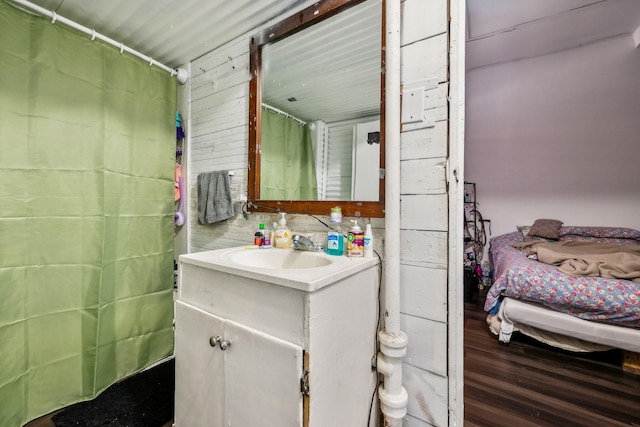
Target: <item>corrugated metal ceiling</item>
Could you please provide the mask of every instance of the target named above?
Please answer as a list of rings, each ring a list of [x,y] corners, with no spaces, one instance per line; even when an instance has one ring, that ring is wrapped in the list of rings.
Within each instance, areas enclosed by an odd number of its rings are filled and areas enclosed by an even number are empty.
[[[305,121],[318,120],[329,122],[378,115],[380,107],[381,29],[382,5],[380,0],[369,0],[305,30],[265,47],[262,54],[264,75],[263,86],[263,102],[292,114]]]
[[[310,0],[132,0],[30,0],[35,4],[55,12],[107,36],[147,55],[170,67],[176,68],[260,26],[285,12],[300,8],[305,4],[311,4]]]
[[[277,17],[291,14],[315,2],[311,0],[31,0],[36,4],[53,11],[125,44],[171,67],[181,66],[226,43],[263,26]],[[467,69],[547,54],[591,43],[601,39],[632,33],[640,26],[640,0],[517,0],[467,0],[468,34],[466,53]]]
[[[380,95],[381,0],[368,0],[324,22],[270,46],[263,57],[268,58],[269,84],[264,85],[264,102],[307,121],[319,119],[329,122],[379,114]],[[314,4],[312,0],[35,0],[29,1],[103,34],[173,68],[181,66],[243,35],[247,35],[247,49],[250,35],[281,18]],[[296,98],[297,102],[291,103],[288,98]]]

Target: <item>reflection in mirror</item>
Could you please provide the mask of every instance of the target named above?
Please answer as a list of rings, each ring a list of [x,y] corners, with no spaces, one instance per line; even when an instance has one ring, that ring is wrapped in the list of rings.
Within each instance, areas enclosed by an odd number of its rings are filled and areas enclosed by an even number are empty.
[[[341,205],[345,215],[382,217],[384,204],[382,170],[384,166],[383,110],[381,104],[382,0],[350,1],[325,0],[252,38],[251,66],[252,70],[250,118],[249,199],[257,210],[275,210],[327,214],[330,206]]]

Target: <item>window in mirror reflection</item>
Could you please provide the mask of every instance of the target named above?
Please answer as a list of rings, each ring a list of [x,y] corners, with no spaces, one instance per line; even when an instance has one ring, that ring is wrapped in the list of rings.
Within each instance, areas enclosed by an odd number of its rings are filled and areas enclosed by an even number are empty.
[[[382,9],[380,0],[368,0],[293,35],[264,46],[262,52],[262,110],[260,188],[260,200],[343,200],[378,201],[380,180],[380,144],[371,143],[367,135],[380,131],[380,111],[381,17]]]

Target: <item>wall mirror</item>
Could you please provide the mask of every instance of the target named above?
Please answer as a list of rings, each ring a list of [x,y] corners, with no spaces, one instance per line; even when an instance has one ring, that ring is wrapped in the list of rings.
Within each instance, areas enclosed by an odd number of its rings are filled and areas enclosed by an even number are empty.
[[[340,206],[345,216],[384,217],[384,136],[383,21],[383,0],[323,0],[253,36],[250,43],[250,66],[252,78],[250,83],[248,205],[251,211],[301,213],[328,215],[331,207]]]

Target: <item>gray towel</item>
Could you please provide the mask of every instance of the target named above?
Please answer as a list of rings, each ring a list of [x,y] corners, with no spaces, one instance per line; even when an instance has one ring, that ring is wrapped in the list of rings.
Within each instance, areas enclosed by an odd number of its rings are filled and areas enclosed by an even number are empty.
[[[228,170],[203,173],[199,174],[197,178],[198,204],[198,219],[200,224],[210,224],[228,219],[234,215],[230,184],[230,179]]]

